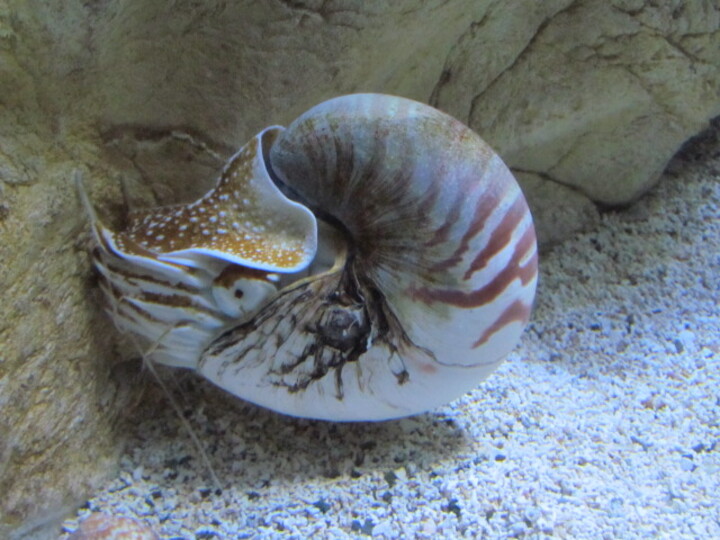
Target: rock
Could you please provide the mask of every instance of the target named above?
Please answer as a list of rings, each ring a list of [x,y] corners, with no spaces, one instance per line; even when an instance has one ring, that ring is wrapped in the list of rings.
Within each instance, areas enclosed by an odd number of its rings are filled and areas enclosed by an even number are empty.
[[[526,186],[543,242],[557,242],[580,227],[596,226],[597,213],[590,201],[613,205],[629,203],[649,188],[680,145],[720,112],[720,10],[711,2],[620,0],[515,0],[378,2],[302,0],[267,2],[147,2],[142,0],[95,2],[29,2],[11,0],[0,6],[0,288],[3,292],[3,315],[0,319],[0,454],[4,466],[0,475],[0,537],[81,501],[102,478],[112,473],[128,408],[139,392],[138,368],[116,362],[137,352],[115,345],[114,331],[98,305],[86,251],[89,232],[70,181],[73,168],[83,169],[91,195],[110,223],[120,219],[123,204],[118,178],[126,179],[133,204],[169,203],[194,197],[209,187],[222,161],[259,129],[273,123],[285,124],[308,107],[335,95],[358,91],[394,93],[432,103],[471,125],[504,156]]]
[[[484,17],[469,27],[449,55],[431,103],[464,120],[494,146],[514,170],[534,173],[546,180],[572,187],[594,201],[608,205],[625,205],[649,190],[683,142],[706,127],[708,119],[720,114],[720,6],[704,2],[623,0],[599,1],[554,0],[534,3],[527,10],[519,9],[518,2],[498,2],[488,9]]]

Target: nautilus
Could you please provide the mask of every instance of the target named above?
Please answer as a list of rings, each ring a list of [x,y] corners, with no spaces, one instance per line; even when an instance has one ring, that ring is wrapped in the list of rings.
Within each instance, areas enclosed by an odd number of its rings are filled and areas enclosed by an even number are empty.
[[[240,398],[288,415],[338,421],[382,420],[416,414],[438,407],[473,389],[494,370],[516,344],[529,318],[537,281],[537,248],[532,218],[520,188],[501,158],[468,127],[445,113],[412,100],[380,94],[358,94],[334,98],[310,109],[286,127],[266,127],[228,160],[214,188],[190,204],[130,210],[124,230],[112,231],[99,220],[77,176],[94,235],[93,258],[110,315],[120,330],[131,335],[153,362],[191,369]]]

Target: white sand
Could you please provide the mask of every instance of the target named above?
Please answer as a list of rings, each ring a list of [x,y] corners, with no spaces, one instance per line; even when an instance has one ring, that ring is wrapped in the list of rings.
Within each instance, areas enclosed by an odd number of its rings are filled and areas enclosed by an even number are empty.
[[[226,489],[216,496],[189,439],[171,408],[137,413],[155,416],[139,425],[122,463],[122,474],[88,502],[75,519],[66,521],[64,531],[74,531],[79,520],[94,510],[141,517],[166,538],[455,538],[720,538],[720,145],[712,137],[677,159],[658,188],[629,211],[606,213],[600,229],[567,242],[541,258],[542,279],[532,324],[507,362],[472,394],[433,413],[409,419],[378,424],[337,425],[284,418],[224,396],[209,385],[191,379],[185,407]]]

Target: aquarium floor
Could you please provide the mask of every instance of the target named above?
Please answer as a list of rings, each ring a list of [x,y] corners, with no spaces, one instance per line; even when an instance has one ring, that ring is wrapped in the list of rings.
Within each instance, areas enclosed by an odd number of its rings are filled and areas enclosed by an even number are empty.
[[[375,424],[335,424],[287,418],[241,403],[193,377],[182,379],[184,412],[202,441],[223,487],[219,495],[176,415],[161,395],[141,407],[117,476],[87,501],[74,517],[63,522],[62,538],[91,512],[135,516],[151,525],[164,538],[509,538],[720,538],[720,147],[708,140],[691,147],[672,163],[659,186],[629,210],[604,212],[600,228],[554,248],[541,258],[541,279],[533,319],[520,345],[496,373],[465,397],[433,412],[409,419]]]

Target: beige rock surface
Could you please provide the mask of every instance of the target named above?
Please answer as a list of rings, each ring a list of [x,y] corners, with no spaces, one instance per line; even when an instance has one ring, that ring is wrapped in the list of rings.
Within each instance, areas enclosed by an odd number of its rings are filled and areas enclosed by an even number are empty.
[[[109,221],[119,222],[122,209],[118,178],[126,178],[134,201],[144,204],[171,203],[204,192],[224,159],[262,126],[289,121],[306,108],[331,96],[356,91],[381,91],[428,101],[469,123],[522,174],[544,238],[554,242],[598,219],[590,200],[613,204],[631,201],[647,189],[679,146],[720,111],[720,11],[715,2],[563,0],[361,2],[357,1],[179,2],[57,2],[0,0],[0,289],[3,293],[0,327],[0,531],[31,523],[82,499],[98,479],[112,471],[123,420],[141,385],[121,363],[111,328],[96,301],[86,253],[87,228],[69,179],[74,168],[84,169],[91,194]]]
[[[708,118],[720,115],[720,5],[715,2],[704,2],[624,0],[594,1],[555,0],[532,4],[532,9],[519,9],[519,2],[499,2],[488,9],[483,18],[469,27],[448,56],[442,76],[434,90],[432,104],[466,121],[480,134],[494,145],[513,169],[536,173],[550,181],[573,188],[592,200],[612,206],[632,202],[651,187],[684,140],[706,127]]]

